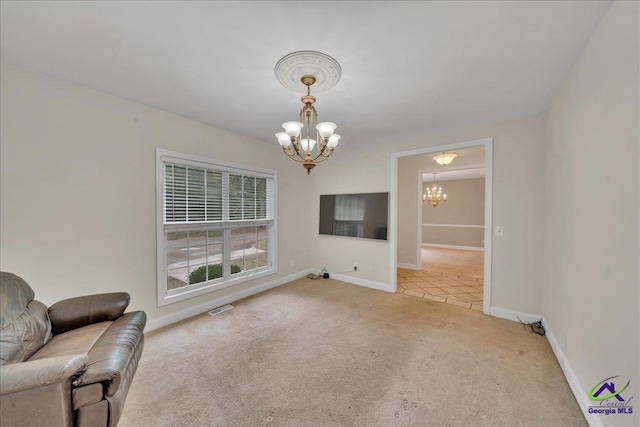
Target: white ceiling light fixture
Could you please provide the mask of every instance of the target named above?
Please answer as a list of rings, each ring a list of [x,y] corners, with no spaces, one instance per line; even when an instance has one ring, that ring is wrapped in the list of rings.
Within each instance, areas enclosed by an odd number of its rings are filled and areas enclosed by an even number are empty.
[[[443,166],[450,164],[457,156],[457,154],[455,153],[447,153],[446,151],[442,153],[434,156],[433,155],[433,159],[439,164]]]
[[[303,106],[300,112],[300,121],[290,121],[283,123],[284,132],[277,133],[276,137],[284,153],[293,160],[302,163],[308,174],[316,165],[331,156],[340,139],[340,135],[333,133],[337,125],[331,122],[324,122],[318,123],[318,114],[314,106],[316,98],[310,94],[312,84],[316,93],[331,89],[340,79],[342,70],[338,62],[326,54],[312,51],[299,51],[287,55],[279,60],[275,67],[276,77],[285,88],[295,91],[306,90],[306,95],[301,98]]]

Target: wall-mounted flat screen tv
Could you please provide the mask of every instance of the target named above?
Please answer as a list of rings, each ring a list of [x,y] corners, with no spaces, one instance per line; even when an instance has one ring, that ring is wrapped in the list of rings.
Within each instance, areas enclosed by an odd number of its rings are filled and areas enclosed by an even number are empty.
[[[320,209],[319,234],[372,239],[387,240],[388,220],[388,193],[366,193],[362,194],[350,194],[320,195]]]

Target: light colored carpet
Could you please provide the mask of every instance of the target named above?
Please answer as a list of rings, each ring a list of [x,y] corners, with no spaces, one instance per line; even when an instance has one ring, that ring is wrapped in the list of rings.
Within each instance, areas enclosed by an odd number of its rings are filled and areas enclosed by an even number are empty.
[[[585,421],[546,339],[526,331],[520,324],[486,316],[479,312],[397,294],[391,294],[330,280],[301,279],[235,303],[235,309],[213,317],[204,314],[157,331],[147,334],[144,352],[128,396],[119,426],[526,426],[586,426]]]

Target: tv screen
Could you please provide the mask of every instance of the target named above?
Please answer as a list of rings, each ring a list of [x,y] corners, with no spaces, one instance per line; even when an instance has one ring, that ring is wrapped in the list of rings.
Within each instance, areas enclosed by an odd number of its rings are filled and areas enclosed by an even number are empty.
[[[319,230],[320,234],[372,239],[387,240],[388,214],[388,193],[366,193],[362,194],[352,194],[320,195],[320,215]]]

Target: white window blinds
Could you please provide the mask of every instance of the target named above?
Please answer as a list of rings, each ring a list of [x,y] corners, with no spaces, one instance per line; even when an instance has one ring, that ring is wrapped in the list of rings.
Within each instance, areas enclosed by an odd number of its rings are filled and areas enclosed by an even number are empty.
[[[211,168],[164,162],[164,224],[188,223],[193,222],[218,222],[252,220],[273,220],[273,178],[245,173],[241,171],[221,170]]]

